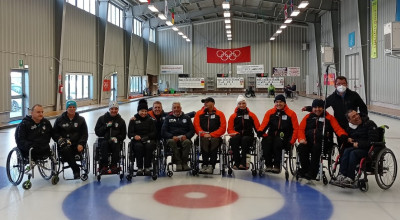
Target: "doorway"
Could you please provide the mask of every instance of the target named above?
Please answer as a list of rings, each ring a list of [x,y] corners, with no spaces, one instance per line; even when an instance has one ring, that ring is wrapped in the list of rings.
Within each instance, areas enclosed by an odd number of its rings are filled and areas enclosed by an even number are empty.
[[[365,90],[364,77],[362,73],[361,65],[360,61],[360,57],[359,53],[355,53],[355,54],[346,55],[345,60],[345,75],[347,79],[348,83],[348,88],[352,90],[357,92],[364,101],[365,103]]]
[[[111,93],[110,100],[113,101],[117,101],[117,92],[118,94],[117,86],[118,80],[117,82],[118,76],[116,73],[111,76]]]
[[[28,77],[28,71],[26,70],[12,70],[10,74],[11,81],[10,82],[11,109],[10,114],[10,119],[11,121],[15,120],[19,120],[23,118],[24,116],[28,114],[28,108],[29,104],[28,99],[29,84]]]

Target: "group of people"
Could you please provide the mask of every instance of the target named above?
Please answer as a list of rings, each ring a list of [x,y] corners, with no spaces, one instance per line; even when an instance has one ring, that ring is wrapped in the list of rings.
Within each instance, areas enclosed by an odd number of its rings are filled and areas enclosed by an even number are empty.
[[[332,147],[334,132],[340,145],[344,148],[340,166],[340,174],[336,181],[344,181],[350,183],[354,180],[354,171],[361,158],[367,155],[369,145],[378,139],[376,124],[367,118],[368,111],[365,104],[357,93],[347,88],[347,81],[346,77],[338,76],[335,81],[335,91],[324,100],[318,99],[313,100],[312,105],[302,109],[310,111],[302,120],[299,125],[296,113],[288,107],[285,95],[276,95],[274,101],[274,106],[265,113],[261,125],[256,115],[247,106],[246,99],[240,94],[236,101],[237,106],[227,122],[224,113],[215,107],[215,100],[211,97],[200,100],[205,105],[195,113],[184,114],[180,102],[173,102],[170,113],[164,112],[161,102],[155,101],[150,111],[146,100],[139,100],[136,114],[130,119],[127,130],[125,122],[118,113],[119,107],[117,102],[111,102],[108,111],[97,120],[95,131],[96,135],[101,138],[99,142],[101,149],[100,169],[102,173],[119,171],[118,162],[122,144],[127,136],[131,139],[132,152],[135,158],[137,167],[137,175],[150,175],[153,152],[159,142],[163,140],[173,153],[172,161],[176,166],[176,171],[185,171],[191,169],[188,164],[189,156],[192,145],[192,138],[196,133],[202,155],[202,166],[199,173],[212,174],[216,164],[218,149],[222,143],[222,136],[227,132],[231,137],[229,143],[233,153],[233,169],[248,169],[250,165],[246,161],[246,156],[254,142],[255,136],[262,138],[261,144],[267,172],[279,173],[281,168],[282,149],[288,149],[298,140],[301,165],[300,175],[308,179],[315,179],[318,172],[319,161],[322,150],[322,141],[326,150]],[[17,128],[15,137],[18,146],[25,155],[33,147],[32,155],[34,159],[50,155],[49,141],[51,137],[58,145],[58,149],[61,155],[72,168],[75,178],[79,178],[79,168],[74,159],[74,154],[81,152],[87,143],[88,133],[85,119],[76,112],[76,102],[69,100],[66,105],[67,109],[56,121],[53,128],[47,119],[43,118],[43,107],[39,105],[33,106],[31,115],[26,117]],[[330,107],[334,109],[334,116],[330,115],[325,109]],[[107,157],[111,152],[112,158],[109,162]]]

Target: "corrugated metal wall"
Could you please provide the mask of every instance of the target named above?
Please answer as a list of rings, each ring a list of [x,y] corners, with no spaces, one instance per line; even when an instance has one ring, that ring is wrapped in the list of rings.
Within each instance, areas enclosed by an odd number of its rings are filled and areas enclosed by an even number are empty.
[[[30,84],[29,95],[29,105],[31,106],[35,103],[39,103],[45,106],[54,106],[56,93],[55,84],[56,74],[52,71],[55,65],[54,52],[54,2],[51,0],[39,0],[35,1],[27,0],[1,0],[0,3],[0,91],[0,112],[7,112],[11,110],[10,75],[11,69],[18,68],[18,59],[24,60],[24,64],[29,65],[29,78]]]
[[[383,30],[384,24],[395,21],[396,5],[396,0],[387,0],[383,1],[378,1],[378,58],[374,59],[370,59],[371,73],[371,79],[370,77],[371,87],[371,104],[375,104],[381,106],[385,106],[393,108],[400,109],[400,87],[398,82],[400,82],[400,76],[399,72],[400,68],[400,59],[387,56],[384,53],[384,45]]]
[[[321,45],[317,45],[317,49],[321,51],[321,47],[334,47],[333,36],[332,19],[331,15],[332,16],[331,12],[326,12],[325,14],[321,16]],[[324,75],[326,72],[327,65],[324,65],[324,62],[321,58],[321,70],[323,71],[320,76],[320,81],[322,85],[324,85]],[[323,86],[321,92],[323,96],[328,88],[327,93],[328,95],[332,93],[335,89],[335,87],[333,86],[328,86],[327,88]],[[336,66],[338,65],[331,65],[331,68],[329,69],[329,73],[337,73]],[[335,61],[335,63],[341,61]],[[318,78],[315,79],[318,80]]]
[[[129,75],[136,76],[141,76],[145,75],[145,64],[144,59],[145,61],[144,50],[144,39],[132,33],[131,37],[130,54]]]
[[[126,84],[124,74],[124,52],[123,29],[114,25],[110,23],[107,23],[106,28],[105,38],[104,57],[104,62],[102,78],[106,78],[109,79],[113,73],[117,73],[118,78],[117,81],[118,84],[117,89],[117,97],[125,97],[124,90]],[[110,99],[110,92],[103,92],[102,99]]]
[[[314,24],[309,24],[307,34],[307,42],[309,42],[309,46],[308,67],[308,72],[306,72],[306,75],[308,75],[308,79],[306,79],[307,88],[306,89],[306,93],[309,94],[318,94],[318,90],[317,85],[318,81],[319,73],[318,74],[317,50],[320,50],[320,45],[317,45],[316,43],[315,28]]]

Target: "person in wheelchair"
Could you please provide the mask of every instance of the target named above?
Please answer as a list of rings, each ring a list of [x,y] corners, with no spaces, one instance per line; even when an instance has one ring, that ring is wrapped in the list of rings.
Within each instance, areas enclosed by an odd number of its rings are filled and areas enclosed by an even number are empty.
[[[334,184],[348,185],[352,185],[354,183],[356,168],[360,162],[362,158],[368,156],[368,152],[373,142],[379,142],[379,136],[377,126],[372,120],[369,120],[368,116],[362,116],[354,110],[349,110],[346,114],[349,124],[346,130],[348,134],[349,138],[345,144],[344,152],[340,159],[340,165],[339,174],[335,180]]]
[[[17,146],[21,152],[23,157],[28,159],[30,149],[32,149],[31,154],[31,159],[34,161],[43,159],[47,158],[51,156],[51,152],[49,144],[52,136],[52,126],[50,122],[43,115],[44,111],[42,105],[36,104],[31,108],[31,115],[26,116],[17,127],[15,133],[15,139]]]
[[[256,97],[255,92],[253,89],[253,86],[249,86],[249,89],[246,90],[246,97]]]
[[[66,106],[67,110],[60,116],[56,120],[54,124],[53,135],[53,140],[57,143],[58,151],[64,162],[67,162],[73,171],[74,179],[80,179],[80,168],[76,162],[75,155],[82,153],[87,143],[88,137],[88,130],[87,125],[85,119],[76,112],[77,107],[77,103],[73,100],[66,101]]]
[[[268,88],[268,96],[274,96],[275,98],[275,88],[272,83],[271,83]]]
[[[135,114],[134,119],[131,119],[128,126],[128,137],[132,140],[131,144],[132,150],[133,155],[129,155],[130,158],[135,157],[138,170],[136,175],[147,175],[145,176],[151,175],[151,161],[153,156],[153,152],[156,147],[156,141],[157,133],[154,121],[148,114],[148,105],[146,100],[142,98],[139,102],[137,109],[138,114]],[[144,170],[142,169],[144,165]]]
[[[306,115],[302,120],[299,127],[298,138],[299,145],[298,149],[301,165],[301,169],[297,171],[299,175],[308,179],[315,179],[317,176],[319,168],[320,156],[322,152],[322,138],[324,138],[324,152],[328,152],[327,150],[332,148],[333,144],[333,132],[335,132],[338,137],[344,140],[347,140],[347,133],[340,126],[335,118],[326,111],[324,120],[324,101],[320,99],[315,99],[312,103],[312,112]],[[325,125],[325,134],[322,133]],[[311,161],[310,158],[310,153],[311,155]]]
[[[289,108],[286,102],[284,95],[277,95],[274,100],[275,106],[267,111],[264,116],[264,118],[258,130],[258,137],[263,137],[262,141],[263,157],[265,159],[266,171],[269,172],[279,173],[281,166],[282,149],[285,149],[289,147],[294,144],[297,139],[298,126],[298,121],[296,113]]]
[[[234,164],[232,169],[248,169],[248,164],[246,164],[246,156],[249,152],[249,150],[252,145],[254,141],[254,130],[256,131],[259,129],[260,125],[259,121],[256,115],[247,108],[246,99],[240,94],[237,99],[237,106],[234,112],[230,117],[228,121],[228,126],[227,130],[231,137],[229,142],[233,152],[233,156]],[[241,152],[239,151],[241,146]]]
[[[148,115],[154,119],[155,124],[157,131],[157,140],[161,140],[161,131],[164,121],[168,114],[163,110],[162,103],[159,101],[155,101],[151,110],[149,108]]]
[[[167,140],[167,145],[172,149],[173,155],[173,160],[176,165],[176,171],[187,171],[191,169],[188,165],[189,154],[192,144],[191,139],[194,135],[194,128],[190,117],[182,112],[182,110],[180,102],[173,102],[172,107],[172,111],[166,118],[162,127],[162,137]]]
[[[118,112],[120,107],[116,101],[111,101],[109,104],[109,111],[102,116],[98,118],[95,128],[95,133],[98,137],[102,137],[101,141],[99,144],[101,150],[100,169],[100,174],[106,174],[109,170],[113,173],[119,173],[119,168],[117,165],[120,159],[119,157],[120,155],[122,145],[125,139],[127,134],[125,121],[122,118]],[[111,153],[111,166],[109,167],[109,163],[108,159],[109,157],[109,153]]]
[[[215,108],[215,100],[211,97],[209,97],[200,101],[204,103],[204,107],[195,114],[194,122],[193,122],[196,133],[199,134],[200,142],[202,153],[202,157],[203,163],[201,168],[200,173],[212,174],[216,164],[217,160],[218,149],[221,144],[221,137],[226,131],[226,119],[224,113]]]

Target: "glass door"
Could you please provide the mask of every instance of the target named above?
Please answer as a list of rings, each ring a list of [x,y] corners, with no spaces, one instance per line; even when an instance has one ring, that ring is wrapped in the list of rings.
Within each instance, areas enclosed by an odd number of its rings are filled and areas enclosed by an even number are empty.
[[[11,79],[10,91],[11,99],[11,105],[10,120],[18,120],[23,118],[28,112],[27,112],[29,104],[28,101],[27,97],[28,85],[28,72],[25,70],[14,70],[10,73]]]
[[[117,101],[117,76],[118,76],[117,74],[113,74],[111,77],[111,95],[110,100],[113,101]]]

